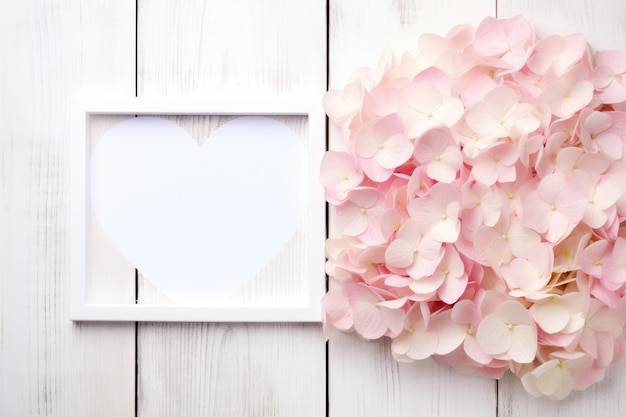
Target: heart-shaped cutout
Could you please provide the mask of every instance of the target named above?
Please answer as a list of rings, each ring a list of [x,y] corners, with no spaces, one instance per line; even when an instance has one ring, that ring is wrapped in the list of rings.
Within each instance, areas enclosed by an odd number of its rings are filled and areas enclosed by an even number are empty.
[[[159,117],[137,117],[126,120],[110,128],[98,142],[93,151],[90,163],[90,203],[105,232],[121,253],[156,286],[177,303],[210,304],[216,303],[254,277],[280,250],[301,225],[307,206],[307,172],[306,143],[284,124],[269,117],[247,116],[231,120],[221,126],[200,146],[178,125]]]

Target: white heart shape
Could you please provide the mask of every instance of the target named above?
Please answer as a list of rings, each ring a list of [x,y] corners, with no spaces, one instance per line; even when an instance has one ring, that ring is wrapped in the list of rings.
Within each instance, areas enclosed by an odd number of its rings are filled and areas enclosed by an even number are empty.
[[[249,280],[275,256],[301,225],[307,204],[306,143],[284,124],[267,117],[249,116],[234,119],[222,125],[199,147],[187,132],[177,125],[159,117],[139,117],[126,120],[109,129],[98,142],[91,156],[90,187],[91,206],[110,239],[123,255],[154,284],[177,303],[213,303],[236,290]]]

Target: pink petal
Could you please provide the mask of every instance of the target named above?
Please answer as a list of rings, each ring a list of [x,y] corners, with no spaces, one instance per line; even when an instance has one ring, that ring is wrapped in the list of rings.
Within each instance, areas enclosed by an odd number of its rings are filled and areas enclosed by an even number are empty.
[[[345,331],[350,329],[353,323],[352,310],[347,299],[340,289],[330,289],[329,292],[325,294],[321,301],[322,306],[328,319],[330,320],[332,325],[338,329]]]
[[[445,183],[451,183],[456,178],[458,170],[457,168],[447,164],[440,162],[433,162],[428,165],[427,170],[427,175],[434,180]]]
[[[482,350],[491,355],[499,355],[508,351],[511,347],[512,340],[511,335],[511,330],[507,329],[507,324],[499,317],[492,314],[483,318],[477,330],[476,338]]]
[[[351,208],[348,203],[345,209],[338,208],[336,215],[336,227],[339,232],[347,236],[357,236],[365,231],[368,223],[365,215],[359,211],[358,207],[354,206]]]
[[[444,355],[450,353],[462,344],[467,335],[467,326],[453,322],[451,318],[451,309],[431,317],[430,329],[438,334],[438,345],[435,353],[439,355]]]
[[[456,302],[461,296],[467,288],[468,280],[468,275],[464,273],[459,277],[455,277],[449,276],[443,283],[437,292],[437,294],[442,301],[448,304],[452,304]]]
[[[396,308],[387,308],[388,304],[381,303],[378,307],[380,316],[390,331],[394,333],[398,333],[402,331],[405,317],[405,313],[402,309]],[[405,300],[400,300],[397,304],[404,304]]]
[[[566,308],[558,301],[554,302],[549,301],[539,304],[534,304],[529,310],[536,323],[540,327],[546,332],[550,334],[553,334],[563,330],[570,320],[570,315]]]
[[[396,134],[385,141],[383,150],[380,154],[378,161],[383,168],[395,168],[406,162],[411,156],[413,152],[413,145],[404,134]]]
[[[622,157],[624,145],[622,139],[617,134],[609,133],[604,133],[595,139],[599,148],[605,155],[614,160],[618,160]]]
[[[379,308],[372,304],[364,303],[358,303],[354,309],[354,328],[364,339],[377,339],[383,336],[387,332],[388,328],[380,313]]]
[[[565,397],[574,388],[571,378],[566,377],[562,374],[566,372],[559,367],[560,363],[555,366],[552,366],[549,371],[543,373],[542,377],[537,379],[537,387],[542,394],[554,399],[560,399]]]
[[[428,276],[423,276],[413,281],[410,285],[411,290],[418,294],[429,294],[433,293],[440,287],[446,277],[443,274],[439,273]]]
[[[406,355],[410,348],[411,348],[412,336],[409,332],[402,332],[396,337],[392,341],[391,348],[394,355]]]
[[[372,180],[378,182],[383,182],[390,178],[393,173],[393,169],[387,168],[382,167],[375,158],[369,158],[367,159],[360,159],[360,165],[364,173]]]
[[[531,363],[535,358],[537,347],[537,337],[530,325],[517,325],[511,333],[511,346],[508,352],[509,355],[512,360],[519,363]]]
[[[432,333],[415,332],[411,336],[411,346],[406,355],[412,359],[419,360],[426,359],[435,353],[438,344],[438,340],[436,334]]]
[[[392,267],[405,268],[409,266],[414,262],[415,256],[413,249],[406,241],[402,240],[396,239],[389,245],[385,252],[385,259],[388,264]]]
[[[331,90],[324,95],[323,102],[324,109],[331,120],[339,126],[347,122],[359,113],[365,93],[362,83],[354,82],[349,84],[343,90]]]
[[[572,114],[580,109],[590,102],[593,96],[594,88],[591,82],[584,80],[576,83],[568,90],[571,97],[563,101],[562,109],[565,114]]]
[[[554,212],[549,215],[549,227],[544,236],[548,242],[555,243],[565,237],[568,232],[570,224],[566,216],[559,212]]]
[[[481,364],[487,364],[494,359],[482,349],[476,337],[466,337],[464,341],[464,350],[469,357],[475,361]]]
[[[385,300],[383,298],[383,297],[374,290],[366,285],[361,283],[351,283],[344,286],[344,288],[347,297],[351,305],[356,306],[357,304],[364,303],[373,305]]]
[[[464,299],[459,301],[458,303],[454,304],[451,315],[452,320],[458,323],[472,323],[473,318],[477,315],[476,307],[471,300]]]
[[[509,266],[502,272],[505,277],[507,277],[507,282],[512,282],[516,287],[526,291],[535,291],[544,288],[550,278],[550,276],[537,271],[527,259],[516,258],[511,261]]]
[[[438,108],[435,113],[435,117],[443,123],[444,125],[449,127],[455,124],[462,116],[464,112],[464,108],[460,100],[454,97],[446,97]]]

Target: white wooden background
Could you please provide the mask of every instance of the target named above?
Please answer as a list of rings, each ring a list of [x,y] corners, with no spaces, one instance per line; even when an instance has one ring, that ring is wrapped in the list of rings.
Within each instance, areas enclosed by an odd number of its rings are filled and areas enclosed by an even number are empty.
[[[611,369],[603,382],[558,404],[527,396],[516,379],[507,377],[498,383],[474,376],[462,376],[430,362],[398,365],[391,359],[388,342],[361,342],[351,335],[335,334],[326,346],[319,324],[165,324],[73,323],[68,320],[68,276],[69,106],[71,97],[78,94],[202,97],[260,95],[299,97],[343,86],[354,68],[374,64],[385,45],[401,50],[412,49],[420,32],[446,33],[455,23],[477,23],[486,15],[505,17],[522,13],[534,22],[538,34],[583,32],[595,48],[626,49],[626,2],[619,0],[369,0],[190,0],[0,0],[0,259],[0,417],[43,416],[75,417],[90,416],[333,416],[582,416],[618,417],[626,415],[626,364]],[[133,300],[135,283],[123,281],[110,285],[114,297]]]

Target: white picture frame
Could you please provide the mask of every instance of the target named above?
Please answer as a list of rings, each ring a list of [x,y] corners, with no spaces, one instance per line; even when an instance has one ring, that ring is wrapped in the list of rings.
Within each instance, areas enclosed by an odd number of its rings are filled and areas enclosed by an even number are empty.
[[[320,99],[285,99],[231,100],[130,98],[112,99],[85,98],[74,100],[72,112],[71,154],[70,249],[70,300],[69,317],[74,321],[235,322],[320,322],[322,313],[320,300],[325,291],[324,252],[323,248],[326,235],[325,207],[323,189],[318,180],[319,164],[326,147],[325,118]],[[88,188],[89,152],[88,144],[91,118],[98,115],[143,116],[298,116],[307,118],[308,132],[308,178],[309,200],[307,256],[309,261],[307,284],[307,302],[297,306],[225,306],[165,304],[126,304],[94,302],[88,298],[86,293],[89,277],[89,261],[86,252],[89,238],[87,225],[90,213]]]

